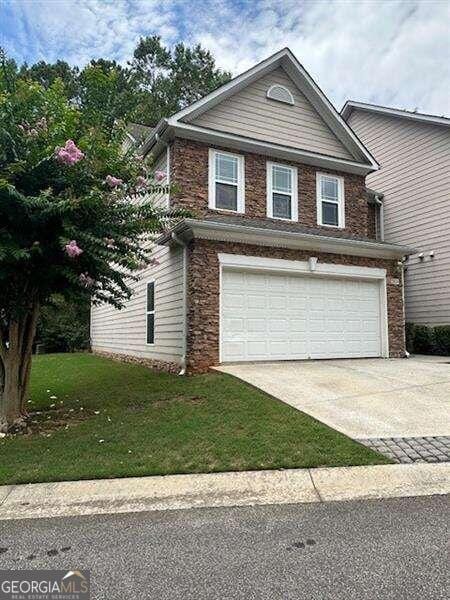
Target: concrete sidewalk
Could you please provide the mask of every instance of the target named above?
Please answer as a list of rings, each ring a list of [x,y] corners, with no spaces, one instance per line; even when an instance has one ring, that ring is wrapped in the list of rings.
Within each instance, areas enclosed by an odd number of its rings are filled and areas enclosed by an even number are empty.
[[[295,469],[268,471],[234,472],[206,474],[158,476],[150,477],[18,485],[0,487],[0,520],[153,511],[207,507],[221,507],[278,504],[287,504],[450,494],[450,463],[435,464],[387,465],[335,468]]]

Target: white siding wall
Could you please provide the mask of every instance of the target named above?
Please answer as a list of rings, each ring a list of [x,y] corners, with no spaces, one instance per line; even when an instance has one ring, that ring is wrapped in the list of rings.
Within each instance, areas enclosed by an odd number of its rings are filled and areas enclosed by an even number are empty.
[[[385,241],[414,246],[426,255],[422,262],[417,255],[410,257],[405,278],[407,321],[423,324],[450,324],[450,128],[426,124],[354,109],[349,120],[349,124],[381,165],[381,169],[367,177],[367,186],[385,194]],[[434,250],[435,257],[431,259],[428,254]]]
[[[157,266],[151,266],[141,273],[140,280],[131,284],[134,294],[121,311],[105,304],[91,309],[91,337],[93,349],[109,352],[171,362],[180,362],[183,352],[183,252],[181,248],[173,250],[158,247],[153,254],[161,263]],[[146,345],[146,283],[155,280],[155,345]]]
[[[261,78],[241,91],[224,100],[192,121],[195,125],[283,145],[346,159],[354,158],[336,137],[305,97],[282,69],[278,68],[271,73]],[[265,98],[267,91],[272,84],[281,84],[290,90],[294,98],[294,106]]]
[[[123,309],[118,310],[107,304],[91,307],[91,341],[93,350],[128,355],[156,360],[180,363],[183,352],[183,327],[184,315],[183,292],[183,252],[181,248],[171,249],[163,247],[155,247],[153,255],[161,264],[148,267],[139,274],[140,278],[138,282],[131,282],[132,296]],[[150,280],[155,280],[155,343],[151,345],[146,344],[146,285]],[[166,170],[168,163],[166,155],[162,155],[155,163],[155,170]],[[159,194],[152,199],[158,206],[168,206],[168,197],[164,194]]]

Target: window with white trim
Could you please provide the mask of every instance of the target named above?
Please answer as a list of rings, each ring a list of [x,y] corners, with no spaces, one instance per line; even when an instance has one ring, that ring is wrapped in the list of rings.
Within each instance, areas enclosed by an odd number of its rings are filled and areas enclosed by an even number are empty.
[[[146,309],[146,344],[154,344],[155,332],[155,281],[147,282]]]
[[[297,168],[271,162],[267,162],[267,217],[272,218],[296,221],[298,220],[298,205],[297,182]]]
[[[322,226],[341,228],[345,228],[345,212],[344,189],[344,178],[321,173],[317,173],[316,183],[317,203],[317,214],[318,224]]]
[[[226,152],[218,151],[210,149],[209,156],[209,208],[243,213],[245,209],[244,186],[244,157]]]

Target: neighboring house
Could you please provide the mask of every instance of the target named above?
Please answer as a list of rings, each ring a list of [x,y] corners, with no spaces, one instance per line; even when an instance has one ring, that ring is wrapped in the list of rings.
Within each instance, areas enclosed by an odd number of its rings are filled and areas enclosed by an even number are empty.
[[[350,101],[342,109],[342,115],[380,165],[380,169],[368,175],[367,185],[382,196],[384,219],[384,238],[387,242],[411,245],[417,248],[417,253],[409,257],[405,264],[406,317],[408,322],[429,325],[450,325],[450,119]]]
[[[95,351],[176,371],[202,372],[221,362],[357,357],[402,357],[405,353],[402,285],[400,259],[410,252],[409,248],[375,240],[373,199],[366,193],[365,176],[379,169],[377,163],[289,50],[284,49],[156,126],[143,144],[143,153],[152,153],[157,168],[167,168],[167,181],[181,190],[157,201],[167,206],[187,208],[192,214],[158,239],[155,254],[161,264],[142,271],[139,283],[132,284],[134,295],[121,312],[106,305],[92,308],[92,346]]]

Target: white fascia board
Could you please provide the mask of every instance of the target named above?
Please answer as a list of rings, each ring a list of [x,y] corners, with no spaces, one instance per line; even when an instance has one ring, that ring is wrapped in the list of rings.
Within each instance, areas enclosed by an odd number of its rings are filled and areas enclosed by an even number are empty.
[[[172,135],[238,150],[252,152],[265,155],[271,158],[278,158],[345,172],[362,175],[373,172],[376,168],[364,163],[357,162],[307,151],[261,141],[246,137],[205,128],[185,123],[169,121],[169,131]]]
[[[337,276],[370,279],[384,279],[386,276],[386,269],[381,268],[338,264],[317,261],[314,270],[311,270],[309,261],[302,261],[279,259],[260,257],[222,253],[218,253],[219,262],[223,267],[239,269],[249,269],[293,273],[310,273],[314,275],[325,276]]]
[[[184,230],[184,234],[189,238],[195,237],[202,239],[268,246],[273,247],[314,250],[318,252],[390,259],[399,259],[403,256],[413,254],[416,250],[409,247],[383,243],[343,238],[335,236],[325,236],[296,232],[259,228],[246,225],[239,225],[207,221],[200,221],[193,219],[185,219],[180,225]]]
[[[284,69],[311,103],[319,114],[341,142],[354,154],[358,155],[372,167],[371,171],[379,170],[379,164],[369,151],[359,139],[332,104],[324,93],[311,77],[290,50],[287,50],[287,56],[289,60],[284,59],[282,63]]]
[[[403,119],[432,124],[441,125],[446,127],[450,127],[450,119],[433,115],[428,115],[421,113],[415,113],[404,110],[357,102],[351,101],[347,101],[341,111],[342,117],[346,120],[350,117],[351,113],[356,109],[368,112],[372,112],[387,116],[403,118]]]

